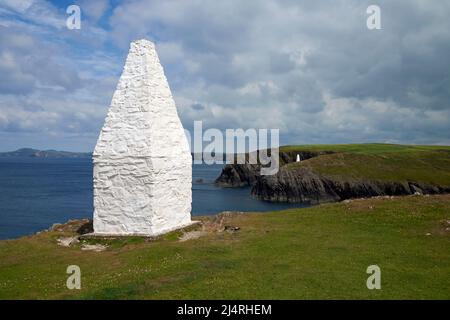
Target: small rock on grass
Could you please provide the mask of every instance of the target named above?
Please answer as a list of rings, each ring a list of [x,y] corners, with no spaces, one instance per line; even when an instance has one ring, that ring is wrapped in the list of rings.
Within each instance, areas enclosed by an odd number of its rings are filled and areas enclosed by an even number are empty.
[[[60,223],[55,223],[47,230],[51,231],[55,231],[60,227],[63,225]]]
[[[240,230],[240,227],[234,226],[228,226],[228,225],[224,227],[224,231],[226,231],[232,233]]]
[[[88,244],[83,244],[81,248],[81,250],[86,251],[92,251],[99,252],[103,251],[107,249],[107,247],[106,245],[98,244],[92,244],[94,245]]]
[[[79,242],[78,237],[62,237],[57,239],[58,245],[66,247],[69,247],[74,244]]]
[[[207,234],[207,232],[203,231],[190,231],[192,232],[187,232],[181,235],[179,239],[180,242],[182,242],[193,239],[196,239]]]

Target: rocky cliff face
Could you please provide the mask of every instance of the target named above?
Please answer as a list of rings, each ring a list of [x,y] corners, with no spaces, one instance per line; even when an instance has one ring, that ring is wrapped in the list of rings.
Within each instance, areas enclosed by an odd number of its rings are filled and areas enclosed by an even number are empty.
[[[251,192],[252,196],[262,200],[285,202],[300,202],[307,203],[322,202],[337,201],[339,198],[332,188],[328,181],[323,180],[307,167],[301,167],[294,169],[289,169],[284,165],[276,175],[268,176],[261,176],[253,186]]]
[[[289,165],[281,168],[277,175],[259,177],[253,186],[251,192],[252,196],[261,200],[287,202],[320,203],[338,201],[352,198],[356,198],[391,195],[433,194],[446,193],[450,192],[450,187],[437,186],[411,181],[400,182],[372,181],[364,180],[322,177],[314,172],[308,167],[289,168]]]
[[[396,182],[380,181],[372,181],[360,179],[323,176],[315,172],[309,166],[296,166],[288,163],[294,162],[298,153],[303,161],[329,152],[316,153],[312,152],[305,152],[301,153],[295,152],[288,153],[280,152],[280,169],[276,175],[264,176],[259,175],[260,166],[247,164],[239,165],[226,165],[216,183],[220,185],[229,187],[252,186],[251,195],[255,198],[268,201],[285,202],[318,203],[339,201],[351,198],[355,198],[391,195],[431,194],[450,193],[450,187],[437,186],[413,181]]]
[[[260,176],[261,164],[247,164],[228,164],[224,166],[220,175],[215,182],[219,185],[225,187],[233,187],[254,186],[259,179]],[[331,153],[333,152],[316,152],[305,151],[301,152],[280,152],[279,154],[280,168],[286,164],[296,161],[297,154],[300,155],[300,160],[305,160],[324,154]]]
[[[251,164],[228,164],[224,166],[224,167],[220,176],[214,181],[219,185],[225,187],[235,187],[252,186],[256,183],[257,179],[260,175],[260,166]]]

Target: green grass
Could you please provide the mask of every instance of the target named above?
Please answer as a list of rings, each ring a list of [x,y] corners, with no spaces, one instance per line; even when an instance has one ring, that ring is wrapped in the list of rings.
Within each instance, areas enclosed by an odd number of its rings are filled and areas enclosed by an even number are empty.
[[[307,151],[332,151],[342,153],[374,154],[389,153],[405,153],[426,151],[424,152],[433,151],[443,151],[450,152],[450,146],[410,145],[384,144],[380,143],[370,143],[368,144],[344,144],[322,145],[289,145],[280,147],[280,151],[284,152]]]
[[[336,153],[322,155],[297,163],[289,163],[290,167],[305,166],[311,167],[313,171],[323,176],[341,179],[359,179],[398,182],[421,182],[446,187],[450,187],[450,147],[438,146],[416,146],[381,144],[357,144],[353,145],[324,145],[302,146],[290,146],[282,147],[281,151],[289,152],[308,151],[332,151]]]
[[[448,221],[450,217],[450,195],[424,197],[398,197],[391,199],[373,199],[322,205],[310,208],[268,213],[239,214],[226,217],[225,224],[242,227],[236,233],[210,232],[205,236],[184,242],[177,241],[178,231],[153,242],[137,238],[108,240],[109,248],[103,252],[81,251],[79,247],[65,248],[55,244],[60,232],[46,232],[38,235],[0,242],[0,298],[62,299],[178,299],[313,299],[317,298],[332,299],[450,299],[450,237]],[[82,274],[82,290],[68,290],[65,286],[67,265],[79,264]],[[366,286],[366,267],[375,264],[381,267],[382,274],[382,290],[368,290]]]

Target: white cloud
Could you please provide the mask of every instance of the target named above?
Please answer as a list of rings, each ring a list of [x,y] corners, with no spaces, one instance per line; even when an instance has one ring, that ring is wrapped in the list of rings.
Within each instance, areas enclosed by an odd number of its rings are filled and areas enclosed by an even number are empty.
[[[110,3],[109,0],[94,0],[96,1],[88,0],[80,0],[76,2],[80,6],[82,14],[87,16],[95,21],[99,20],[106,12],[110,7]]]
[[[9,15],[12,17],[17,16],[25,18],[31,23],[36,25],[47,26],[56,28],[60,29],[65,27],[65,17],[59,12],[55,6],[48,2],[43,0],[22,0],[18,1],[12,0],[3,0],[0,4],[2,8],[3,14]]]

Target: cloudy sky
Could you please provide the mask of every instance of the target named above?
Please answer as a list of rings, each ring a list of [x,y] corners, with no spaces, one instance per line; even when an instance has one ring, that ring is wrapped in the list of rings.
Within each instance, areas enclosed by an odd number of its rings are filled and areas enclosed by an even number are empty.
[[[20,147],[50,148],[78,151],[92,151],[105,116],[131,41],[143,37],[155,42],[185,128],[192,129],[194,120],[204,120],[204,128],[280,128],[281,144],[380,142],[432,144],[450,144],[450,1],[406,0],[347,0],[246,0],[208,1],[204,0],[116,1],[101,0],[91,1],[0,0],[0,151],[14,150]],[[80,31],[66,28],[66,8],[72,4],[80,5],[82,18]],[[372,3],[381,7],[381,30],[368,30],[366,9]]]

